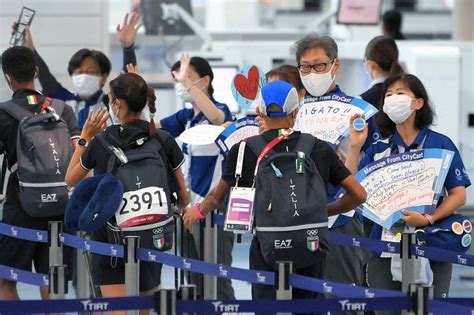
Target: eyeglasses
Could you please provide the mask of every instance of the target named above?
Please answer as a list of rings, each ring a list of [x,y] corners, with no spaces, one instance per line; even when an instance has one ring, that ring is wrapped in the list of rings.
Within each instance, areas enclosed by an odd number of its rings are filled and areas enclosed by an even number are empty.
[[[307,74],[311,72],[311,69],[314,69],[316,73],[322,73],[326,71],[327,67],[329,64],[333,64],[335,62],[336,58],[333,59],[328,61],[328,62],[323,63],[311,64],[298,64],[298,67],[299,71],[303,74]]]

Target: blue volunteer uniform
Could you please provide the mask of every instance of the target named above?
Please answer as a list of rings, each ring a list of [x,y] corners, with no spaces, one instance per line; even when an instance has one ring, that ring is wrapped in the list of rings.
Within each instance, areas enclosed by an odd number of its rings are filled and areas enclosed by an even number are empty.
[[[454,152],[454,156],[451,165],[444,183],[444,188],[447,190],[462,186],[467,187],[471,184],[458,150],[453,142],[446,136],[427,128],[422,128],[412,144],[407,146],[396,131],[392,137],[374,143],[366,152],[365,156],[360,163],[360,168],[365,166],[369,163],[393,154],[420,149],[446,149]],[[367,282],[370,287],[392,290],[401,290],[401,282],[392,280],[391,269],[391,258],[386,258],[387,254],[376,254],[369,257],[367,268]],[[452,264],[430,260],[429,264],[433,274],[434,297],[439,298],[444,298],[448,296],[452,272]],[[370,235],[371,238],[380,240],[382,237],[382,227],[374,223]],[[443,201],[441,196],[438,204]]]
[[[187,161],[187,174],[190,178],[191,190],[192,194],[198,195],[202,198],[208,193],[213,184],[220,179],[220,175],[223,165],[223,158],[216,145],[216,150],[208,151],[190,147],[184,143],[182,147],[183,152],[190,157]],[[173,136],[177,137],[187,129],[202,124],[211,124],[207,117],[201,112],[194,116],[194,108],[183,108],[174,114],[165,118],[160,121],[161,126]],[[217,108],[221,110],[224,114],[224,122],[232,121],[233,117],[227,105],[213,100]],[[191,199],[197,202],[202,200]]]
[[[471,183],[457,147],[448,137],[444,135],[427,128],[422,128],[412,144],[407,147],[396,130],[392,138],[388,138],[375,142],[371,147],[367,149],[365,156],[360,160],[359,170],[372,162],[393,154],[401,153],[399,147],[403,148],[404,153],[406,151],[416,150],[421,144],[423,149],[444,149],[454,151],[454,156],[444,184],[446,190],[461,186],[470,187]],[[375,223],[371,232],[370,237],[376,239],[380,239],[383,228]],[[443,200],[441,196],[439,203]]]
[[[97,92],[86,101],[82,99],[79,95],[73,93],[58,83],[54,93],[53,94],[53,98],[59,99],[64,101],[68,105],[72,107],[77,117],[79,128],[82,130],[84,124],[90,112],[95,112],[102,108],[106,107],[106,103],[103,103],[104,92],[101,89]]]

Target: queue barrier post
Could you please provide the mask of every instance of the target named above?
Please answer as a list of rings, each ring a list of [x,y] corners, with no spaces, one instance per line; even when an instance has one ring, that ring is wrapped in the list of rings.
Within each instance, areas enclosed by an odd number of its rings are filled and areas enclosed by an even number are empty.
[[[92,281],[92,271],[90,267],[90,257],[88,251],[75,250],[76,267],[75,270],[77,282],[77,290],[76,294],[78,298],[89,298],[94,291],[94,285]],[[90,239],[90,236],[84,232],[77,232],[76,234],[77,236],[87,240]],[[97,295],[92,294],[93,298]],[[85,274],[88,277],[84,277]]]
[[[61,241],[60,243],[60,235],[63,229],[63,222],[59,221],[50,221],[48,224],[48,228],[49,236],[48,240],[49,246],[49,264],[50,268],[53,266],[58,266],[63,265],[63,246]]]
[[[164,315],[176,315],[176,290],[172,289],[160,289],[154,293],[154,298],[155,304],[154,309],[157,314]]]
[[[203,256],[203,261],[216,264],[217,260],[217,228],[213,221],[213,216],[214,212],[210,215],[206,216],[204,223],[204,240],[199,240],[204,243]],[[217,297],[217,280],[215,276],[205,275],[203,277],[203,298],[207,300],[215,300]]]
[[[417,284],[410,284],[409,289],[409,295],[412,299],[413,303],[411,304],[413,305],[412,309],[402,312],[403,315],[423,315],[428,314],[428,300],[432,300],[434,295],[434,286],[429,286]]]
[[[292,287],[289,282],[290,275],[293,271],[292,261],[279,261],[275,263],[277,268],[276,277],[276,300],[292,300]],[[279,315],[290,314],[292,313],[278,313]]]
[[[400,247],[400,251],[402,278],[402,291],[408,293],[410,288],[410,284],[415,283],[416,281],[415,268],[416,270],[415,262],[416,256],[411,254],[411,245],[416,244],[416,234],[413,232],[407,232],[402,234],[401,238]]]
[[[179,290],[178,298],[181,300],[197,300],[197,289],[196,285],[190,284],[188,285],[182,285]],[[196,313],[184,313],[184,315],[194,315],[198,313]]]
[[[66,278],[67,266],[65,265],[57,265],[53,266],[50,266],[49,275],[49,299],[65,299],[65,295],[67,294],[67,276]]]
[[[126,296],[139,296],[139,261],[137,255],[137,249],[140,245],[140,236],[125,236],[124,252],[125,264],[125,290]],[[137,309],[132,311],[126,311],[127,315],[139,314]]]

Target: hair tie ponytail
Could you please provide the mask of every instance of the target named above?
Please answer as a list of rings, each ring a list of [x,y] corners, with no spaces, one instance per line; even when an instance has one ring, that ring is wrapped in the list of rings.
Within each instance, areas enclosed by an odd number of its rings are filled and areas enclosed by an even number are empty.
[[[149,135],[152,136],[156,133],[156,127],[154,122],[154,118],[156,111],[155,100],[156,102],[156,97],[154,89],[147,87],[147,104],[149,108],[150,116],[150,124]]]

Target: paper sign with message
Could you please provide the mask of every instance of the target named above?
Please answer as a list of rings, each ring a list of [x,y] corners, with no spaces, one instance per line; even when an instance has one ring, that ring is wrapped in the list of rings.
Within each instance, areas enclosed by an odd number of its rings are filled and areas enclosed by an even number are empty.
[[[248,109],[257,98],[259,94],[261,89],[266,83],[265,74],[261,68],[255,65],[248,65],[238,71],[238,73],[234,77],[231,84],[232,94],[237,102],[241,108]]]
[[[236,121],[231,125],[229,126],[217,137],[216,142],[217,145],[221,150],[224,155],[226,155],[233,145],[243,140],[252,136],[258,135],[258,124],[255,118],[245,118],[245,117]]]
[[[369,164],[358,172],[355,176],[367,192],[367,201],[357,209],[367,218],[388,229],[397,221],[403,217],[401,210],[410,210],[422,213],[432,213],[435,209],[441,193],[454,153],[448,150],[434,149],[426,149],[392,155]]]
[[[338,145],[343,139],[349,135],[349,122],[352,115],[357,114],[364,114],[366,120],[373,116],[378,110],[373,106],[363,100],[357,98],[335,94],[331,94],[326,96],[306,98],[304,104],[300,109],[297,118],[294,129],[303,132],[310,133],[316,137],[329,143],[334,147]]]
[[[186,130],[179,136],[179,140],[184,143],[194,145],[205,145],[209,144],[214,143],[217,137],[224,129],[224,127],[206,124],[198,125],[193,127]]]

